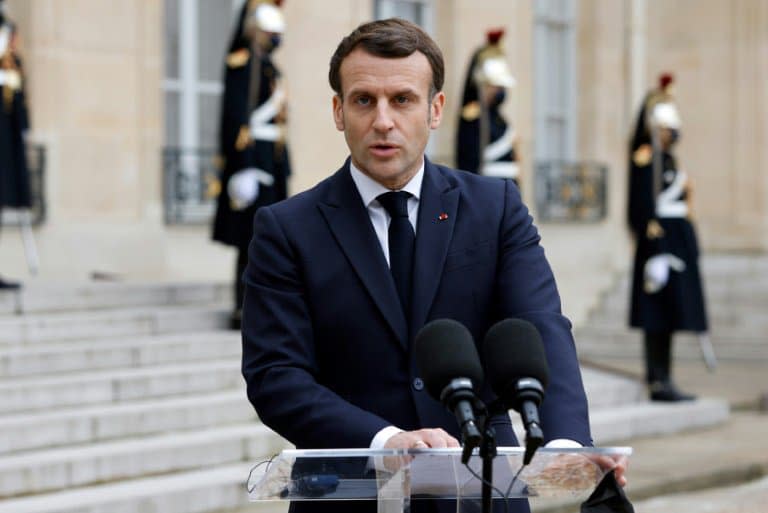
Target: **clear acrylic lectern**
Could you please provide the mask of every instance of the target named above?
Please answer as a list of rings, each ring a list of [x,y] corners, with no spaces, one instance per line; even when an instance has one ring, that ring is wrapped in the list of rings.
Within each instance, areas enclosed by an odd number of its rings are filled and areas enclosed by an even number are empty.
[[[286,450],[266,464],[255,467],[248,479],[249,499],[255,501],[377,500],[379,512],[410,512],[410,501],[424,499],[449,499],[459,501],[459,512],[481,512],[481,477],[482,461],[475,452],[466,466],[461,463],[461,448],[451,449],[370,450],[364,449],[303,450]],[[517,447],[500,447],[493,461],[493,499],[535,497],[567,498],[585,500],[609,470],[596,464],[600,456],[629,456],[632,451],[629,447],[559,449],[540,448],[529,465],[522,468],[524,449]]]

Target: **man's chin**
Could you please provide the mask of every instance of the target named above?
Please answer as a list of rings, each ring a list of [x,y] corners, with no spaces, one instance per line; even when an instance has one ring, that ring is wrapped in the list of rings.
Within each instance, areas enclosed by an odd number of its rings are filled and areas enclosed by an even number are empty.
[[[403,179],[403,174],[402,170],[395,167],[383,166],[372,166],[368,168],[369,170],[366,174],[379,183],[391,189],[398,187]]]

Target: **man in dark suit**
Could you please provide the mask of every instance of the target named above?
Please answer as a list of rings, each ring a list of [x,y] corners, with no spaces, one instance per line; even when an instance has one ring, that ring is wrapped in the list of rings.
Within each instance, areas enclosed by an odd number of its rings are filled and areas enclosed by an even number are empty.
[[[537,326],[544,340],[551,376],[541,414],[546,439],[579,445],[591,445],[587,407],[569,322],[560,312],[560,300],[536,230],[513,182],[452,170],[432,163],[423,156],[430,132],[440,124],[445,103],[443,58],[438,47],[417,25],[392,18],[361,25],[341,42],[331,60],[329,79],[334,92],[333,115],[337,129],[344,132],[351,156],[339,170],[310,190],[258,211],[244,280],[246,287],[243,317],[243,370],[249,397],[263,422],[301,448],[397,448],[458,446],[459,431],[455,417],[427,394],[415,363],[412,342],[417,331],[431,319],[450,318],[465,324],[478,343],[492,324],[507,317],[525,318]],[[500,446],[518,445],[507,414],[492,419]],[[486,384],[481,393],[486,401],[493,396]],[[326,507],[328,511],[346,511],[340,504]],[[525,511],[528,505],[518,502],[516,511]],[[348,505],[350,511],[364,511],[359,505]]]

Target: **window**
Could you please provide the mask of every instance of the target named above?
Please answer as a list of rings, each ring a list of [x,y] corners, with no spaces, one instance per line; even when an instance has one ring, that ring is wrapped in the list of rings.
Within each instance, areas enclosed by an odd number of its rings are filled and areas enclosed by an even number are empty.
[[[538,0],[535,4],[534,52],[535,72],[534,102],[535,134],[535,156],[537,162],[558,161],[568,161],[576,158],[576,113],[575,38],[575,15],[578,1],[570,0]]]
[[[217,174],[212,161],[217,148],[224,62],[234,24],[244,0],[164,0],[164,61],[165,65],[163,87],[165,114],[163,165],[164,183],[164,205],[166,222],[170,224],[183,223],[208,223],[215,205],[209,189]]]
[[[426,32],[431,33],[433,28],[432,11],[432,4],[431,0],[375,0],[375,8],[374,10],[376,19],[384,19],[394,17],[402,18],[410,21],[422,27]]]
[[[217,138],[224,58],[238,10],[244,0],[165,0],[165,54],[165,78],[163,84],[165,111],[165,146],[189,149],[215,149]]]

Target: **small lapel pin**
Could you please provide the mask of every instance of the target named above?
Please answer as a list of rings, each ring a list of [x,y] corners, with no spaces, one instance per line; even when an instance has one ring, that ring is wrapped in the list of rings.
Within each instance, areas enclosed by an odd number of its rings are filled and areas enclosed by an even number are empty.
[[[446,213],[440,213],[438,217],[438,220],[443,221],[448,219],[448,214]]]

